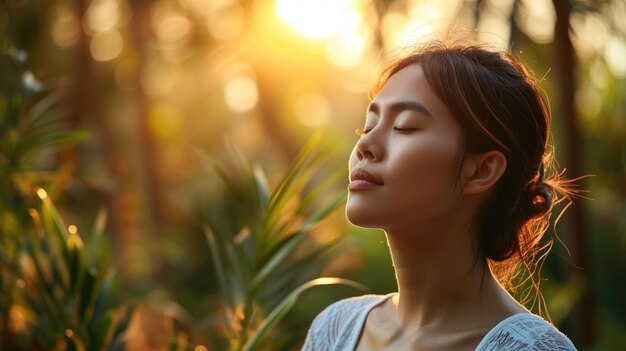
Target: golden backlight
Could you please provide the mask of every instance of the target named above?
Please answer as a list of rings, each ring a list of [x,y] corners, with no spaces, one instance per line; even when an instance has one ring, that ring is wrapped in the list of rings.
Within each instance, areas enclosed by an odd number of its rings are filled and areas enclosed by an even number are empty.
[[[279,18],[291,26],[294,30],[307,37],[315,39],[323,39],[350,31],[361,23],[361,17],[358,6],[358,0],[276,0],[276,12]]]

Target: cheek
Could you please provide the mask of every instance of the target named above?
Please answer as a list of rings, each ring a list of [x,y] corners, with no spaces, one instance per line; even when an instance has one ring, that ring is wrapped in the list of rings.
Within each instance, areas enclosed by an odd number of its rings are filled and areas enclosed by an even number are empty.
[[[456,172],[457,156],[457,145],[451,142],[446,144],[438,143],[429,148],[419,148],[399,155],[390,166],[397,171],[391,172],[394,176],[390,183],[393,187],[394,196],[398,198],[398,205],[404,208],[422,211],[422,213],[432,212],[432,216],[445,210],[455,198],[454,191],[454,183]]]

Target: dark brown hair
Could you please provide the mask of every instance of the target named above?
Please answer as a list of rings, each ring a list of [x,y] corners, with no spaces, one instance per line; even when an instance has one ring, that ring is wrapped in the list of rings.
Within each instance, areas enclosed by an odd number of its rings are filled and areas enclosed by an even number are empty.
[[[430,86],[462,126],[464,149],[462,153],[481,153],[497,149],[507,157],[507,169],[497,183],[489,200],[483,204],[473,223],[476,235],[474,241],[478,262],[487,262],[498,280],[504,287],[510,290],[514,287],[513,281],[521,272],[536,290],[537,297],[541,299],[537,284],[533,277],[537,264],[552,247],[553,237],[542,239],[548,227],[551,214],[554,204],[573,194],[570,182],[559,179],[559,174],[555,172],[548,176],[545,169],[553,166],[552,156],[547,150],[550,126],[550,111],[532,75],[523,63],[510,52],[491,50],[479,45],[434,43],[428,44],[388,65],[374,90],[376,94],[391,76],[405,67],[414,64],[420,65]]]

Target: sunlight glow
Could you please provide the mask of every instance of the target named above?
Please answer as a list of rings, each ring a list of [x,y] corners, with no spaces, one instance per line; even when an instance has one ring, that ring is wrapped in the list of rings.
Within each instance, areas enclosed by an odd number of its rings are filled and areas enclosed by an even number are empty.
[[[523,0],[521,8],[517,15],[516,20],[521,29],[533,39],[536,43],[549,43],[553,40],[554,34],[554,26],[556,19],[556,14],[551,1],[547,0]]]
[[[405,48],[413,46],[420,42],[424,41],[432,37],[434,33],[434,29],[432,25],[422,22],[418,20],[411,20],[413,21],[406,22],[404,26],[393,36],[393,42],[395,45],[395,47]]]
[[[570,22],[573,30],[569,33],[578,55],[588,58],[601,51],[604,49],[609,39],[610,28],[601,14],[589,13],[584,14],[574,13],[570,16]]]
[[[206,24],[208,31],[215,39],[224,41],[234,39],[241,33],[244,26],[245,12],[242,6],[236,2],[224,4],[208,12]]]
[[[357,0],[276,0],[276,12],[279,18],[283,20],[301,34],[310,38],[319,39],[324,39],[340,33],[344,33],[352,31],[359,26],[362,20],[358,6]]]
[[[320,127],[327,123],[330,119],[332,114],[332,109],[326,98],[317,94],[306,94],[298,97],[294,102],[294,106],[296,117],[302,125],[313,128]]]
[[[258,90],[256,83],[252,78],[246,75],[237,75],[229,80],[225,85],[224,92],[226,102],[229,108],[237,112],[245,112],[251,110],[256,106],[259,97]]]
[[[392,6],[383,18],[382,23],[383,36],[389,39],[387,49],[392,50],[399,48],[403,50],[410,49],[414,46],[445,34],[445,28],[448,24],[449,19],[456,16],[462,1],[460,0],[441,0],[436,2],[432,2],[420,0],[407,0],[406,9],[402,6]]]
[[[488,43],[505,50],[509,44],[510,32],[510,25],[508,21],[513,9],[513,1],[509,0],[493,0],[485,2],[485,6],[482,10],[478,26],[478,37],[480,41]]]
[[[626,42],[622,39],[614,35],[608,42],[604,52],[606,61],[608,66],[614,75],[619,78],[626,77],[626,60],[624,59],[626,56]]]
[[[327,55],[330,61],[337,66],[342,67],[349,67],[357,65],[362,59],[368,45],[368,40],[367,33],[359,32],[350,33],[350,34],[335,36],[329,39],[326,45],[326,49]]]

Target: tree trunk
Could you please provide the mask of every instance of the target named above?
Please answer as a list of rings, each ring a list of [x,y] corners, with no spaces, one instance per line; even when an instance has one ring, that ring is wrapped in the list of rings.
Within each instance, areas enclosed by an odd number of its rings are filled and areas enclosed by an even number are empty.
[[[144,188],[146,203],[148,222],[151,226],[160,218],[164,218],[165,212],[163,198],[161,190],[160,173],[156,156],[156,144],[149,127],[148,117],[149,113],[149,101],[139,79],[139,73],[137,71],[135,95],[137,110],[137,129],[139,142],[143,165],[143,173],[146,183]],[[146,62],[145,57],[142,53],[145,49],[145,44],[149,31],[148,2],[144,0],[132,1],[133,7],[133,14],[134,18],[131,24],[133,43],[139,55],[139,62]]]
[[[553,64],[558,76],[557,86],[560,93],[559,100],[559,108],[564,129],[567,163],[567,178],[574,178],[580,176],[581,170],[579,159],[581,153],[579,143],[579,133],[577,122],[575,104],[575,79],[576,57],[569,34],[570,25],[569,18],[571,11],[571,5],[568,0],[553,0],[556,15]],[[567,220],[571,225],[571,240],[570,247],[573,261],[580,269],[585,281],[583,295],[576,306],[572,315],[573,329],[571,335],[574,342],[579,347],[587,347],[593,345],[594,335],[593,324],[594,320],[593,315],[592,282],[589,271],[586,250],[587,244],[585,232],[585,225],[581,205],[579,204],[568,209]]]

